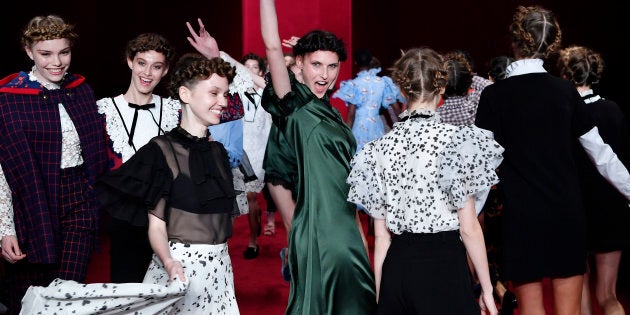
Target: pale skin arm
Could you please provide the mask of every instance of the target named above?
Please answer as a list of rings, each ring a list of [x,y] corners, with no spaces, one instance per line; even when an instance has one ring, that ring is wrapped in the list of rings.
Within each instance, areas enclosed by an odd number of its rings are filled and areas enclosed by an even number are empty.
[[[282,48],[282,43],[279,34],[277,16],[274,0],[260,0],[261,27],[261,31],[266,50],[266,54],[272,79],[274,91],[279,98],[283,98],[291,89],[288,70],[285,63]]]
[[[374,253],[374,270],[376,289],[376,298],[378,302],[380,294],[380,285],[382,277],[382,269],[384,260],[391,243],[391,235],[389,231],[386,226],[384,219],[378,219],[374,218],[374,232],[375,236]]]
[[[363,230],[363,226],[359,216],[358,210],[355,214],[355,220],[362,239],[362,241],[366,250],[368,257],[369,259],[369,249],[367,239]]]
[[[493,287],[490,279],[486,248],[482,229],[477,217],[473,198],[469,197],[463,208],[458,210],[458,215],[460,226],[460,234],[470,259],[473,265],[481,286],[482,290],[481,296],[479,300],[479,304],[481,309],[481,314],[487,313],[494,315],[498,314],[493,295]]]
[[[219,48],[216,39],[209,34],[200,18],[198,18],[199,29],[199,33],[197,33],[189,22],[185,22],[191,35],[187,39],[192,46],[200,53],[204,56],[209,59],[221,56]],[[254,83],[258,87],[265,87],[265,82],[264,78],[255,74],[250,72]],[[245,68],[246,67],[226,53],[222,52],[230,64]]]
[[[174,280],[177,276],[182,281],[186,280],[181,263],[178,261],[173,259],[170,253],[165,221],[149,213],[149,226],[148,233],[151,246],[155,254],[156,254],[163,264],[165,269],[169,276],[169,281]]]

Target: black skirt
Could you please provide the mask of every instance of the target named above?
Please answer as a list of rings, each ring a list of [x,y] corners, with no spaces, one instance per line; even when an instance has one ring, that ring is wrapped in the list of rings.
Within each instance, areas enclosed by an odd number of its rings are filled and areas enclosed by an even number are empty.
[[[387,253],[383,267],[378,306],[378,314],[409,314],[458,315],[473,314],[477,315],[481,312],[473,292],[473,285],[465,248],[459,236],[459,231],[448,231],[431,234],[419,234],[405,233],[394,237]]]

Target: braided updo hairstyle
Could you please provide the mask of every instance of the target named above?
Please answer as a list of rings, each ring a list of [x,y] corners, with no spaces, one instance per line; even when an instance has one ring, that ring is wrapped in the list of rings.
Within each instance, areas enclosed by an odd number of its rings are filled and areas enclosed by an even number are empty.
[[[517,57],[526,58],[540,58],[545,59],[558,50],[561,46],[561,30],[553,12],[538,6],[531,6],[529,7],[519,6],[513,17],[513,21],[510,27],[513,48]]]
[[[184,86],[191,89],[200,81],[208,79],[212,74],[216,74],[222,77],[226,77],[228,79],[228,83],[231,83],[235,75],[235,68],[233,67],[227,62],[218,57],[208,59],[200,54],[196,53],[187,53],[180,57],[171,76],[171,80],[169,86],[170,95],[175,99],[180,100],[179,95],[179,87]]]
[[[599,53],[595,52],[589,48],[581,46],[572,46],[560,50],[559,57],[557,63],[560,76],[570,81],[577,86],[589,86],[598,84],[604,69],[604,63],[603,59]]]
[[[448,79],[448,75],[444,66],[444,62],[442,56],[431,48],[415,48],[403,53],[402,57],[396,61],[391,69],[391,75],[392,79],[399,87],[401,91],[410,103],[419,100],[425,102],[433,100],[440,95],[441,91],[446,85]]]
[[[31,19],[23,31],[21,38],[22,47],[32,47],[33,44],[42,41],[58,39],[67,39],[72,47],[78,36],[74,31],[74,26],[66,22],[60,17],[56,15],[48,15],[46,16],[37,16]]]
[[[465,96],[468,92],[473,80],[474,73],[471,65],[465,55],[459,51],[453,51],[455,52],[450,52],[444,55],[445,63],[445,68],[448,74],[447,84],[445,88],[444,97],[447,98],[453,96]]]

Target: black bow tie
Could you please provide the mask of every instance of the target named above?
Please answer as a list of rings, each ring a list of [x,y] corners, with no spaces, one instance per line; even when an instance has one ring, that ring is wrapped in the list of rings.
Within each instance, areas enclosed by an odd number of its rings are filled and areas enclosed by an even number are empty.
[[[143,105],[139,105],[131,103],[128,103],[128,106],[135,109],[135,111],[132,122],[131,128],[129,134],[129,139],[128,141],[129,145],[134,146],[133,143],[133,139],[135,131],[138,115],[138,110],[148,110],[151,108],[155,107],[155,103],[150,103]]]
[[[142,105],[138,105],[133,103],[128,103],[128,106],[135,109],[146,110],[156,107],[154,103],[150,103]]]

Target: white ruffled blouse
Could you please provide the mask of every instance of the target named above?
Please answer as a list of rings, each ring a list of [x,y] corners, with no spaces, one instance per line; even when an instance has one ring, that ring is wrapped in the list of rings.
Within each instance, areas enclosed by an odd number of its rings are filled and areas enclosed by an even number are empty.
[[[154,137],[169,131],[176,127],[179,121],[179,113],[181,106],[179,101],[171,98],[163,98],[158,95],[152,95],[152,101],[156,106],[152,108],[138,111],[138,116],[134,133],[133,142],[134,146],[131,146],[128,142],[129,137],[128,132],[131,127],[135,109],[130,107],[122,94],[114,97],[115,105],[111,97],[103,98],[97,101],[98,112],[106,117],[106,131],[112,143],[112,148],[114,152],[121,155],[123,162],[127,161],[139,149],[147,143]],[[157,125],[160,124],[160,113],[162,116],[160,130]]]
[[[419,233],[434,233],[459,229],[457,210],[463,207],[469,196],[474,196],[476,209],[480,210],[492,185],[499,183],[495,170],[502,160],[503,148],[492,139],[491,133],[475,126],[456,126],[439,122],[439,116],[433,111],[423,111],[412,115],[409,119],[396,123],[391,131],[382,137],[367,144],[351,161],[352,168],[347,181],[350,185],[348,201],[361,205],[369,215],[378,219],[385,219],[388,229],[396,235],[404,232]]]

